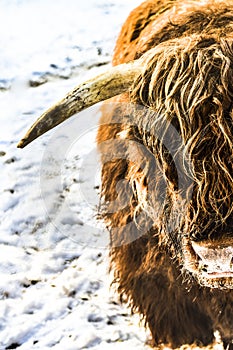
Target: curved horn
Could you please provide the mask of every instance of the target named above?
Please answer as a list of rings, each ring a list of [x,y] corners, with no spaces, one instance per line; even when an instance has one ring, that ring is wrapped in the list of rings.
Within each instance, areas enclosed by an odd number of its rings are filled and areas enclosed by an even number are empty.
[[[127,91],[141,71],[141,65],[139,60],[113,67],[108,71],[85,82],[76,87],[70,92],[60,101],[49,109],[33,124],[24,137],[18,144],[16,147],[23,148],[35,139],[56,126],[64,121],[76,113],[81,111],[95,104]]]

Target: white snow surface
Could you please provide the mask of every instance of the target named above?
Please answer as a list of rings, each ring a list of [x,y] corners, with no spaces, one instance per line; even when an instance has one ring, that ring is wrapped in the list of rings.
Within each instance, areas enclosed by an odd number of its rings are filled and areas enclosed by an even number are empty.
[[[11,349],[29,350],[34,349],[74,350],[83,349],[101,350],[150,349],[145,343],[149,334],[140,323],[139,315],[131,315],[130,309],[119,303],[117,294],[111,284],[112,278],[108,271],[108,234],[101,223],[95,219],[98,203],[99,169],[95,143],[96,125],[99,115],[98,106],[83,112],[72,124],[66,123],[66,127],[59,127],[40,138],[22,150],[16,148],[17,143],[38,116],[77,84],[107,69],[110,63],[115,41],[121,26],[130,11],[142,1],[138,0],[0,0],[0,116],[1,120],[0,135],[1,198],[0,209],[0,350]]]

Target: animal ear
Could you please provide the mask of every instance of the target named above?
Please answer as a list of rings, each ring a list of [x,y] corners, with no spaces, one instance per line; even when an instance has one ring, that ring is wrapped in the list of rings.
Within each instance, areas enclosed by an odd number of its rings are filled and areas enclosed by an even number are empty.
[[[24,137],[18,144],[16,147],[23,148],[35,139],[77,113],[99,102],[103,101],[127,91],[141,71],[141,60],[136,60],[131,62],[113,67],[106,72],[91,79],[77,86],[60,101],[49,109],[33,124]]]

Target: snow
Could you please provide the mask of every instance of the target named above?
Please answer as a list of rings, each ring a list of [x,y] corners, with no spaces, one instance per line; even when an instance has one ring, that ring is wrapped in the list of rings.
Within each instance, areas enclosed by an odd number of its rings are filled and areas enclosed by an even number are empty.
[[[115,40],[122,24],[128,14],[142,0],[68,0],[0,0],[0,46],[0,115],[1,119],[0,138],[0,165],[1,175],[0,190],[1,194],[0,213],[0,350],[11,349],[29,350],[34,349],[74,350],[85,349],[100,350],[149,349],[145,344],[149,333],[140,324],[138,315],[132,316],[129,308],[119,303],[117,294],[111,284],[111,275],[108,271],[109,266],[108,249],[109,237],[103,225],[95,219],[98,203],[99,173],[98,157],[95,144],[96,125],[99,115],[98,105],[89,109],[64,127],[53,130],[22,150],[15,147],[28,128],[42,112],[80,82],[107,69],[110,63]]]

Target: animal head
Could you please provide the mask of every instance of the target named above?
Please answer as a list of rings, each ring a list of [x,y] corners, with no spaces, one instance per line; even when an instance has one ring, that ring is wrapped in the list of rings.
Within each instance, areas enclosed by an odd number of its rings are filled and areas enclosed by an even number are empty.
[[[173,38],[164,39],[130,62],[117,65],[106,72],[80,85],[73,90],[62,100],[48,110],[39,118],[20,142],[18,147],[23,147],[44,133],[78,112],[98,102],[106,100],[112,97],[127,93],[124,98],[132,106],[131,120],[124,120],[124,106],[121,110],[123,120],[120,132],[125,131],[124,138],[131,137],[144,147],[138,154],[138,158],[147,160],[147,169],[144,173],[132,166],[128,172],[128,178],[136,200],[135,211],[146,211],[158,233],[158,245],[170,247],[172,257],[176,257],[184,270],[198,280],[200,284],[210,287],[223,288],[233,288],[233,112],[233,37],[229,34],[222,36],[213,28],[207,33],[194,33]],[[159,199],[163,186],[165,186],[162,205]],[[181,181],[185,181],[185,186],[181,186]]]

